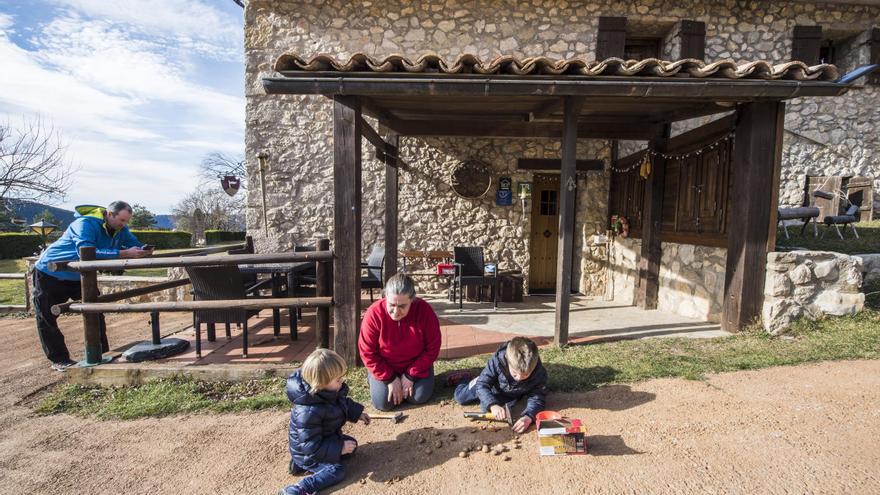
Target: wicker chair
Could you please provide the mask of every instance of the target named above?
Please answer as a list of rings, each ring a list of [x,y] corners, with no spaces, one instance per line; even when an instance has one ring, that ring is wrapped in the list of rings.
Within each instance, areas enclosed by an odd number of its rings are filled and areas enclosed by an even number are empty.
[[[214,266],[186,267],[186,272],[192,284],[194,300],[244,300],[252,289],[245,286],[242,274],[237,266],[218,265]],[[194,324],[196,339],[196,351],[197,357],[201,358],[201,324],[213,325],[219,323],[225,323],[228,338],[230,335],[230,323],[236,323],[242,327],[243,352],[242,356],[247,358],[248,344],[248,319],[258,314],[260,310],[228,309],[221,310],[201,310],[193,312]]]
[[[493,309],[497,309],[498,285],[498,278],[495,276],[485,276],[485,261],[482,247],[454,247],[454,261],[456,268],[456,272],[453,282],[454,287],[453,292],[453,297],[457,289],[459,298],[459,309],[463,309],[463,299],[464,287],[475,285],[479,287],[480,299],[482,302],[482,287],[487,285],[493,287]]]
[[[373,300],[373,289],[379,289],[380,291],[384,288],[383,267],[385,256],[384,246],[380,245],[374,245],[366,263],[361,264],[362,270],[366,270],[366,275],[361,277],[361,289],[369,289],[371,303]]]

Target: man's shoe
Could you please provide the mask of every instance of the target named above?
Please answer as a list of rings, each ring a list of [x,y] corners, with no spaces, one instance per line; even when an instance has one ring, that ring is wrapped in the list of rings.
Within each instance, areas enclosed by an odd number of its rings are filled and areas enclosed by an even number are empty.
[[[66,360],[55,362],[52,364],[51,368],[56,371],[63,372],[68,368],[77,365],[77,362],[69,359]]]

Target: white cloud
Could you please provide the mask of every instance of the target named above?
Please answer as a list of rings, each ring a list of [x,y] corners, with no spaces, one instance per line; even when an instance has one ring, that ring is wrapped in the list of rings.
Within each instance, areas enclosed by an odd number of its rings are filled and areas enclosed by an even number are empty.
[[[241,25],[219,10],[198,0],[53,0],[56,4],[69,7],[91,18],[102,18],[114,23],[123,23],[128,25],[129,29],[154,37],[162,36],[173,39],[175,45],[217,57],[231,57],[238,60],[242,59],[243,31]]]
[[[244,97],[230,95],[196,82],[198,74],[193,72],[194,61],[181,56],[178,50],[170,50],[160,41],[128,31],[105,20],[88,19],[67,13],[43,26],[21,26],[21,32],[31,32],[32,49],[23,49],[9,38],[15,19],[0,12],[0,58],[3,62],[3,74],[0,78],[0,114],[9,117],[40,115],[60,130],[69,143],[68,156],[81,167],[66,205],[122,199],[143,204],[157,213],[167,212],[174,203],[195,186],[196,165],[206,153],[217,150],[232,154],[243,151]]]

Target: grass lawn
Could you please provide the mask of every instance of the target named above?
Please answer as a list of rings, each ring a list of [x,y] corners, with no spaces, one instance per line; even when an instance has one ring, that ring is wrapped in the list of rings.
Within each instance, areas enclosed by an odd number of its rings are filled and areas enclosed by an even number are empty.
[[[824,225],[819,226],[820,237],[825,231],[825,238],[813,237],[812,226],[808,226],[803,236],[799,235],[800,226],[788,227],[790,239],[786,240],[782,227],[777,229],[777,248],[787,248],[798,247],[813,250],[833,251],[848,254],[880,253],[880,220],[875,220],[871,222],[862,222],[855,224],[860,238],[855,240],[850,229],[841,229],[844,239],[839,238],[833,228],[827,231]]]
[[[543,349],[540,354],[549,374],[551,392],[584,391],[612,383],[630,383],[654,378],[671,377],[699,380],[709,373],[789,365],[826,360],[880,358],[880,311],[867,310],[857,316],[826,319],[814,322],[802,321],[786,337],[774,338],[756,329],[729,337],[712,339],[665,338]],[[233,412],[268,408],[286,410],[290,406],[284,395],[284,379],[270,379],[239,383],[206,383],[184,378],[174,378],[134,387],[100,388],[65,384],[54,389],[38,404],[37,411],[44,414],[67,413],[104,419],[126,419],[194,412]],[[361,402],[370,401],[364,368],[349,370],[348,379],[352,397]],[[451,370],[472,368],[476,370],[484,366],[487,356],[437,362],[434,369],[438,375]],[[441,375],[434,401],[451,398],[452,389],[446,388]]]
[[[0,305],[25,305],[25,292],[23,280],[0,280]],[[0,273],[22,273],[26,272],[26,264],[24,260],[18,259],[0,259]]]

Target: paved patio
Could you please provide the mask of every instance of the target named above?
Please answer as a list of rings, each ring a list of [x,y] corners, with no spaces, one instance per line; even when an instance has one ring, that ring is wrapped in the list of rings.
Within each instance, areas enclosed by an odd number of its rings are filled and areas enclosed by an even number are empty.
[[[83,373],[104,373],[129,375],[136,369],[138,374],[165,373],[189,369],[198,374],[206,373],[212,368],[223,370],[221,374],[239,374],[228,370],[235,368],[257,374],[274,369],[280,373],[293,363],[302,361],[316,347],[314,310],[306,310],[300,323],[297,341],[290,340],[287,312],[282,310],[281,334],[277,337],[273,335],[271,310],[265,310],[252,320],[249,335],[249,354],[247,358],[242,357],[241,332],[233,326],[231,338],[227,339],[223,327],[218,325],[216,342],[207,342],[207,331],[202,332],[203,358],[196,359],[194,348],[194,330],[188,322],[188,316],[183,314],[163,315],[163,336],[172,336],[190,341],[191,345],[188,352],[156,362],[130,363],[120,360]],[[552,344],[554,320],[554,297],[528,296],[523,303],[501,303],[496,311],[492,309],[491,303],[465,303],[463,311],[441,296],[426,296],[438,313],[443,337],[440,359],[460,358],[492,352],[503,342],[517,335],[529,335],[541,345]],[[570,340],[572,345],[613,340],[672,336],[694,338],[709,338],[727,335],[717,324],[699,321],[657,311],[648,311],[576,295],[571,301]],[[148,338],[150,328],[144,318],[132,319],[131,324],[144,326],[143,338]],[[362,308],[368,307],[370,301],[364,300]]]

